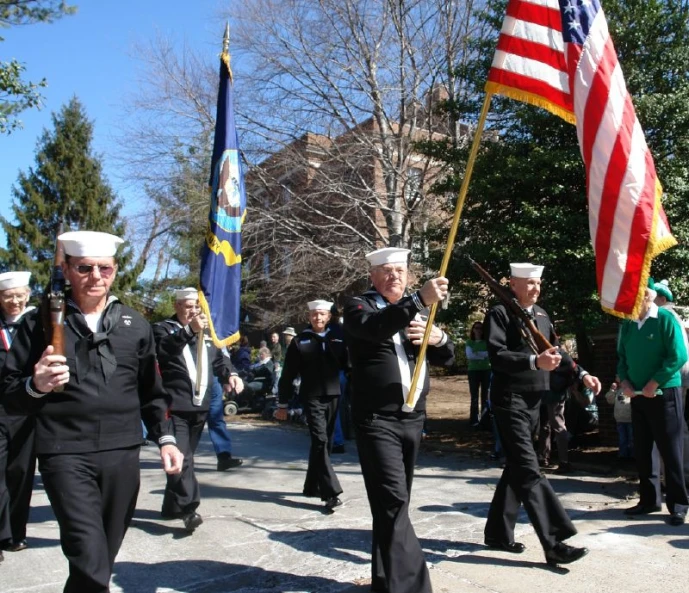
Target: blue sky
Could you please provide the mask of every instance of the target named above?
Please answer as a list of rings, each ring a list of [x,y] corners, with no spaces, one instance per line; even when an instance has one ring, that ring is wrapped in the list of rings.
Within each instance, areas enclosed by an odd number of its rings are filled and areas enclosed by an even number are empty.
[[[122,115],[122,100],[136,91],[136,76],[140,63],[131,57],[134,46],[155,38],[158,33],[179,43],[184,42],[197,51],[217,55],[221,49],[224,24],[218,15],[221,8],[227,8],[230,4],[214,0],[71,0],[78,8],[77,13],[50,24],[38,24],[1,30],[0,57],[3,61],[15,58],[26,65],[25,80],[38,81],[45,76],[49,86],[42,91],[46,101],[42,110],[28,110],[19,115],[25,126],[8,136],[0,136],[0,215],[11,218],[11,187],[16,181],[20,170],[26,172],[34,165],[36,143],[44,129],[52,129],[51,113],[58,111],[74,94],[80,99],[90,120],[94,122],[94,151],[102,156],[105,174],[115,191],[125,203],[125,213],[142,209],[133,192],[121,181],[113,159],[118,147],[114,139],[118,120]],[[5,236],[0,230],[0,245],[5,246]]]

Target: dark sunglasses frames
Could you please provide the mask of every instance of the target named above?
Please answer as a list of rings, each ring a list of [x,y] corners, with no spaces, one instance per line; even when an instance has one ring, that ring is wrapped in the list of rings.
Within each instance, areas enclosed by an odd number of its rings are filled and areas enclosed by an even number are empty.
[[[111,265],[99,265],[82,264],[78,265],[71,265],[72,268],[76,270],[79,274],[84,275],[89,275],[93,273],[94,268],[98,268],[99,273],[102,278],[108,278],[114,274],[115,270],[115,266]]]

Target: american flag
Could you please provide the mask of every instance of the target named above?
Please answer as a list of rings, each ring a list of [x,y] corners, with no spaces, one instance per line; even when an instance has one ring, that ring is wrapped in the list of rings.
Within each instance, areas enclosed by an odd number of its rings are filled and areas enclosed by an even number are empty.
[[[580,149],[586,169],[590,232],[596,259],[598,289],[603,310],[621,317],[633,317],[637,315],[648,279],[653,258],[676,243],[661,205],[662,188],[624,80],[600,2],[595,0],[510,0],[486,86],[487,92],[504,95],[543,107],[576,125]]]

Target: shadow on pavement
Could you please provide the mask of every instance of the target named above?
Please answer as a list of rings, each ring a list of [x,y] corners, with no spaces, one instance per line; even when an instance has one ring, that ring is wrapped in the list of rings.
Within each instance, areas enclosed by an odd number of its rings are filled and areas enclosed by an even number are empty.
[[[457,502],[445,505],[426,505],[418,507],[418,512],[435,513],[464,513],[479,518],[486,518],[488,513],[488,509],[490,505],[490,501],[485,502]],[[524,522],[524,517],[520,516],[519,522]]]
[[[470,553],[457,556],[456,557],[438,556],[431,554],[427,554],[427,559],[435,563],[442,561],[471,564],[474,565],[497,566],[509,568],[527,568],[544,570],[556,574],[566,575],[570,572],[567,568],[550,566],[545,561],[539,562],[524,560],[518,560],[513,554],[508,558],[504,552],[491,552],[485,546],[476,544],[466,544],[472,546],[477,550],[485,550],[485,554]],[[451,548],[456,549],[456,542],[450,542]]]
[[[32,506],[30,510],[29,523],[34,524],[47,522],[52,521],[56,521],[54,514],[50,505],[42,505],[38,506]]]
[[[321,511],[323,508],[323,503],[317,498],[305,499],[300,491],[283,492],[281,491],[259,490],[237,487],[232,485],[220,486],[213,484],[203,484],[201,488],[201,494],[202,500],[209,500],[213,499],[224,500],[247,501],[255,503],[265,503],[274,504],[291,508],[312,511]],[[291,500],[291,498],[298,498],[302,500]]]
[[[256,567],[214,561],[198,560],[177,560],[153,565],[133,562],[117,562],[114,567],[113,582],[119,586],[124,593],[155,593],[160,590],[171,589],[180,593],[229,593],[241,591],[259,591],[263,593],[282,593],[287,591],[297,593],[357,593],[369,589],[356,586],[352,583],[341,583],[336,580],[324,577],[295,575]]]

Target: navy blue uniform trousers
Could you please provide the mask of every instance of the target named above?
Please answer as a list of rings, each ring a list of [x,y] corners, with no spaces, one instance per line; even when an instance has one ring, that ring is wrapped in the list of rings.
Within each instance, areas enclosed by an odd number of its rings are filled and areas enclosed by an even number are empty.
[[[418,412],[409,414],[385,415],[372,414],[356,422],[356,439],[361,467],[372,515],[372,591],[386,593],[428,593],[432,591],[430,577],[421,546],[408,516],[414,469],[420,445],[425,413]]]

